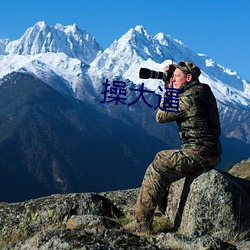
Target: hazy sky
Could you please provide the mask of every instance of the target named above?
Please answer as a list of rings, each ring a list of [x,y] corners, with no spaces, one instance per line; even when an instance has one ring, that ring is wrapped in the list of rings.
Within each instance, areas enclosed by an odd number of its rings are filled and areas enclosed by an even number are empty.
[[[116,39],[118,39],[131,28],[133,28],[137,25],[143,25],[149,34],[153,36],[159,32],[169,35],[181,41],[190,49],[198,53],[202,53],[206,54],[216,62],[237,72],[244,78],[250,81],[250,47],[250,0],[151,0],[87,0],[0,0],[0,38],[18,39],[24,32],[27,28],[32,26],[38,21],[45,21],[48,25],[52,26],[58,23],[65,25],[76,23],[78,27],[85,30],[93,35],[101,46],[105,49]]]

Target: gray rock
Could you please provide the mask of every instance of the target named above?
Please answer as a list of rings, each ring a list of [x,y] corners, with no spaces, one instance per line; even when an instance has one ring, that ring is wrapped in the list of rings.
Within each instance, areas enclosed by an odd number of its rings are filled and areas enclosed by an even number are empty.
[[[99,194],[102,195],[108,199],[112,201],[112,203],[120,209],[123,213],[127,214],[131,214],[134,209],[134,206],[136,202],[138,194],[140,189],[138,188],[134,189],[122,190],[120,190],[109,192],[104,192]]]
[[[157,238],[157,245],[158,245],[160,249],[168,247],[171,249],[193,250],[202,250],[207,249],[220,250],[227,249],[227,244],[224,243],[219,239],[209,235],[204,235],[200,237],[188,237],[180,234],[170,233],[166,233],[168,234],[161,233]]]
[[[120,228],[120,225],[111,219],[107,217],[100,216],[94,215],[72,215],[66,223],[66,228],[69,229],[75,229],[94,228],[105,228],[109,229],[111,228],[115,229],[116,228]]]
[[[249,250],[250,248],[250,240],[248,237],[248,240],[245,240],[237,242],[236,245],[237,250]]]
[[[19,203],[0,203],[0,246],[17,239],[22,240],[38,232],[47,228],[55,228],[64,227],[69,218],[73,215],[84,215],[88,214],[113,218],[118,218],[124,215],[122,211],[112,204],[110,200],[98,194],[92,193],[85,193],[83,194],[77,194],[55,195],[51,196]]]
[[[90,250],[105,250],[103,249],[117,250],[126,249],[131,250],[140,249],[155,250],[159,249],[155,244],[150,242],[144,237],[140,237],[136,235],[130,234],[121,230],[116,230],[92,229],[92,230],[88,229],[76,230],[70,230],[64,229],[50,230],[42,231],[27,239],[22,242],[14,243],[10,244],[3,249],[6,250],[25,250],[29,249],[36,250],[69,250],[73,249]]]
[[[224,240],[228,240],[236,235],[250,230],[250,218],[249,214],[250,208],[250,182],[246,180],[235,177],[227,173],[213,169],[213,170],[205,172],[200,172],[189,178],[179,180],[171,185],[168,197],[168,205],[166,210],[166,214],[170,220],[175,226],[181,234],[189,236],[194,235],[200,236],[205,234],[209,234]]]

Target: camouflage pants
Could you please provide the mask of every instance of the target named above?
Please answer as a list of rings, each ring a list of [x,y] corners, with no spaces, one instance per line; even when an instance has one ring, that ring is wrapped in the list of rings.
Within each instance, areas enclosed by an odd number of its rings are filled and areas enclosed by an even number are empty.
[[[135,217],[138,221],[151,221],[153,217],[154,212],[158,204],[162,199],[171,183],[195,172],[200,169],[206,168],[210,168],[214,167],[219,163],[220,157],[201,157],[198,152],[190,149],[182,149],[180,150],[167,150],[161,151],[157,153],[153,162],[149,166],[146,171],[142,184],[140,192],[138,196],[134,211]]]

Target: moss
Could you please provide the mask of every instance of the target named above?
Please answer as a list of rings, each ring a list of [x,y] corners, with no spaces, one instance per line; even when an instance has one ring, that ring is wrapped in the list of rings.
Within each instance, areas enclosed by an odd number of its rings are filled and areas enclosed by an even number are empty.
[[[174,226],[173,225],[166,217],[162,216],[155,216],[153,221],[153,225],[152,223],[154,233],[165,232],[169,232],[174,230]]]
[[[129,223],[133,221],[133,217],[129,216],[127,216],[119,218],[111,219],[122,226],[124,226]]]
[[[9,232],[8,236],[7,236],[3,239],[1,239],[0,244],[0,249],[1,249],[5,246],[11,243],[22,241],[26,239],[27,239],[28,235],[27,230],[26,230],[19,228],[15,228],[10,231],[12,232]]]
[[[48,210],[47,213],[48,217],[52,219],[52,220],[56,220],[56,215],[52,210]]]
[[[31,219],[33,222],[37,220],[39,216],[39,215],[40,214],[36,213],[31,215]]]
[[[155,216],[153,222],[152,226],[153,228],[153,232],[155,233],[164,232],[168,232],[173,231],[174,227],[172,223],[166,217],[162,216]],[[127,216],[123,217],[114,219],[111,219],[122,226],[122,227],[129,223],[133,221],[133,216]]]

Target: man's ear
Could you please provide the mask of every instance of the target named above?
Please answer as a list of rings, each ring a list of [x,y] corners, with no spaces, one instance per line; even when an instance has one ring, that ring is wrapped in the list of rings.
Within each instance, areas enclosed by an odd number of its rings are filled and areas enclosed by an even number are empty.
[[[191,82],[193,80],[193,76],[191,74],[187,74],[186,78],[187,82]]]

